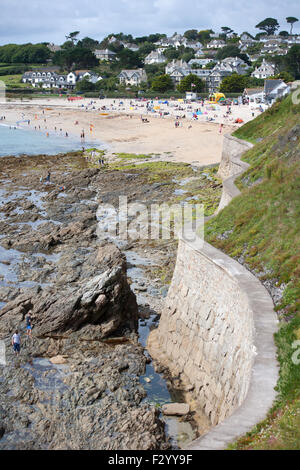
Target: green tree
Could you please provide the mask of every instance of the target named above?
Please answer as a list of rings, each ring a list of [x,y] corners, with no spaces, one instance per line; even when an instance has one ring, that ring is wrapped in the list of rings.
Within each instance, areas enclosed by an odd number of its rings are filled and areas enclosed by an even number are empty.
[[[163,92],[170,90],[174,88],[174,86],[173,82],[171,78],[168,74],[164,74],[156,78],[152,81],[151,87],[154,91]]]
[[[70,70],[72,66],[73,62],[73,59],[70,50],[61,50],[56,52],[55,52],[53,56],[52,61],[54,65],[58,65],[61,69],[65,69]]]
[[[154,50],[155,50],[155,47],[153,43],[149,42],[144,42],[146,43],[142,43],[140,47],[138,52],[141,58],[145,58],[148,54]]]
[[[275,31],[279,29],[279,24],[277,20],[273,18],[266,18],[266,19],[257,24],[255,27],[267,33],[267,35],[272,35],[276,32]]]
[[[96,57],[91,50],[81,47],[78,45],[73,48],[57,51],[54,55],[52,60],[55,65],[59,65],[62,69],[66,69],[70,70],[73,66],[77,68],[88,68],[96,66],[99,63]]]
[[[195,53],[193,49],[187,48],[186,48],[184,52],[180,55],[180,59],[181,59],[186,62],[188,62],[195,57]]]
[[[120,41],[116,41],[112,43],[109,43],[105,48],[109,49],[109,50],[116,53],[117,54],[121,52],[124,48],[124,45],[119,42]]]
[[[189,74],[181,80],[177,87],[178,91],[182,93],[189,91],[201,92],[204,90],[205,86],[204,82],[196,75],[192,74]]]
[[[227,35],[234,32],[233,31],[231,28],[227,27],[221,27],[222,30],[224,35],[225,35],[225,39],[227,39]]]
[[[165,57],[169,60],[178,59],[180,54],[180,51],[174,47],[169,47],[165,49],[164,52]]]
[[[125,48],[124,48],[117,54],[118,60],[119,58],[119,63],[122,68],[136,68],[141,67],[144,65],[143,64],[138,53],[129,49]]]
[[[118,82],[118,79],[115,77],[109,77],[111,78],[106,78],[98,81],[95,85],[95,89],[98,91],[103,90],[109,91],[113,91],[116,90]]]
[[[77,82],[76,86],[76,90],[82,92],[86,92],[93,91],[95,90],[95,86],[93,83],[89,82],[89,81],[86,77],[81,80]]]
[[[198,33],[198,39],[201,43],[206,44],[210,41],[210,35],[213,34],[213,30],[209,29],[210,30],[200,30]]]
[[[65,36],[67,41],[69,40],[72,41],[72,42],[74,46],[77,41],[78,41],[77,36],[78,36],[80,32],[79,31],[75,31],[70,33],[68,33],[70,34]]]
[[[264,87],[264,79],[260,79],[255,77],[247,76],[246,78],[246,82],[245,87],[249,88]]]
[[[99,42],[98,41],[88,37],[84,37],[83,39],[78,41],[77,45],[84,48],[92,50],[94,50],[99,46]]]
[[[196,29],[191,29],[186,31],[185,30],[184,37],[185,37],[189,40],[197,40],[198,38],[198,33]]]
[[[21,63],[25,64],[30,63],[39,63],[37,64],[45,63],[51,57],[51,53],[47,46],[43,44],[30,44],[19,45],[11,44],[0,47],[0,62],[11,63]]]
[[[90,68],[95,66],[98,64],[98,60],[92,51],[83,47],[81,47],[77,45],[71,52],[71,56],[76,67],[81,68]]]
[[[216,57],[217,60],[222,60],[228,57],[234,57],[239,56],[239,55],[241,52],[239,48],[237,46],[233,45],[230,45],[226,46],[222,47],[224,48],[219,49],[215,57]]]
[[[287,17],[286,19],[287,23],[291,25],[290,34],[292,34],[293,27],[294,23],[298,22],[299,21],[298,18],[294,17]]]
[[[64,42],[61,47],[63,49],[72,49],[74,47],[74,43],[70,40],[68,40]]]
[[[287,71],[285,70],[271,77],[268,78],[273,79],[280,79],[284,81],[286,83],[294,81],[294,76],[290,73]]]
[[[279,36],[284,37],[288,37],[289,35],[290,34],[286,31],[284,30],[279,32]]]
[[[233,92],[240,93],[238,92],[243,92],[243,91],[247,85],[247,77],[235,73],[230,76],[224,78],[221,84],[220,88],[220,92],[226,93]]]
[[[296,79],[300,79],[300,45],[298,44],[292,46],[285,57],[285,61],[287,68],[288,71],[295,76]]]

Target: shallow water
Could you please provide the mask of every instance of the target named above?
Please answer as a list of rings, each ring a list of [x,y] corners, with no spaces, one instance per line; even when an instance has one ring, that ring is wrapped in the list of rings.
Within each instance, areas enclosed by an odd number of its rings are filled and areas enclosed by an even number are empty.
[[[52,155],[59,153],[65,153],[70,151],[81,150],[83,146],[86,148],[93,147],[100,148],[104,148],[103,143],[96,141],[86,141],[82,142],[79,138],[75,138],[71,136],[67,137],[63,135],[49,131],[49,137],[46,136],[47,130],[39,131],[35,131],[30,129],[16,128],[1,124],[0,127],[0,156],[18,156],[23,154],[30,155],[37,155],[41,154]]]
[[[145,348],[145,354],[151,361],[146,366],[146,370],[144,375],[140,376],[140,381],[147,393],[146,397],[143,401],[148,402],[155,406],[159,407],[165,404],[173,402],[183,402],[183,396],[177,391],[167,386],[167,383],[163,376],[155,371],[151,358],[146,349],[148,337],[151,330],[157,326],[156,322],[157,314],[152,314],[149,319],[140,319],[138,328],[139,340],[140,344]],[[131,288],[136,295],[138,304],[142,305],[149,301],[149,298],[144,297],[145,293],[139,291],[139,283],[144,283],[146,288],[147,294],[157,298],[163,294],[157,289],[149,284],[149,280],[145,276],[142,266],[150,266],[155,264],[153,260],[142,256],[132,250],[124,251],[128,263],[127,272],[128,277],[133,281]],[[179,418],[175,417],[166,417],[161,414],[160,417],[166,424],[166,431],[174,447],[181,447],[196,438],[196,434],[189,422],[181,422]]]

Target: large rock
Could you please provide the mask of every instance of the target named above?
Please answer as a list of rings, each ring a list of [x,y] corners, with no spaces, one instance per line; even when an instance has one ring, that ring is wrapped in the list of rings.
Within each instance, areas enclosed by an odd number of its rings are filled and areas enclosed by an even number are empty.
[[[172,403],[170,404],[166,404],[162,406],[162,411],[164,415],[183,416],[189,413],[190,409],[189,410],[189,405],[185,403]]]
[[[105,256],[105,246],[101,248],[101,257],[93,257],[81,272],[75,264],[67,266],[70,282],[66,285],[59,285],[19,296],[13,301],[9,302],[1,311],[0,326],[0,336],[5,336],[16,328],[20,328],[28,310],[32,310],[33,322],[33,335],[42,336],[57,334],[64,336],[83,329],[86,336],[87,325],[90,329],[89,338],[100,339],[108,336],[120,328],[137,329],[137,305],[135,296],[128,285],[126,273],[126,259],[119,250],[108,245],[109,256]],[[75,281],[79,277],[78,282],[73,282],[72,273],[76,272]],[[101,258],[105,259],[103,263],[99,262]]]

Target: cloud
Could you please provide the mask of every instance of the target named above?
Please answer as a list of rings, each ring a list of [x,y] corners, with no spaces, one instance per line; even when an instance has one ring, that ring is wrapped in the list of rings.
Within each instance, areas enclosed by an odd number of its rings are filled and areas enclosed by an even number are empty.
[[[1,0],[0,23],[0,44],[11,42],[21,43],[47,41],[61,43],[65,40],[65,35],[74,30],[80,31],[80,37],[88,36],[100,40],[109,33],[123,32],[135,36],[145,35],[156,32],[171,34],[176,31],[181,33],[188,29],[204,29],[211,28],[215,31],[220,31],[221,26],[229,26],[238,32],[247,31],[255,33],[255,25],[266,17],[272,17],[277,18],[281,25],[280,29],[290,29],[285,20],[286,16],[299,16],[298,0],[289,0],[285,2],[278,0],[243,0],[185,0],[109,0],[97,0],[65,0],[61,2],[50,2],[43,0]],[[294,32],[300,32],[300,22],[294,26]]]

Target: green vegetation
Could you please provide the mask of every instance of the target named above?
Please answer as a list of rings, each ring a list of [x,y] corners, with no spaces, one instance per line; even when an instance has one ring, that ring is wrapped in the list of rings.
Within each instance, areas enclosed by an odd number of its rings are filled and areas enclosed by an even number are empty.
[[[30,44],[19,45],[15,44],[8,44],[0,47],[0,62],[12,64],[16,63],[21,64],[19,63],[25,64],[34,63],[45,64],[51,55],[49,48],[44,44]]]
[[[131,163],[121,164],[117,163],[117,164],[112,163],[109,167],[114,170],[136,170],[139,174],[143,171],[144,175],[150,183],[161,182],[172,182],[172,178],[184,178],[195,175],[190,165],[181,163],[157,162],[146,162],[139,164]]]
[[[118,153],[117,152],[116,157],[122,160],[146,160],[152,158],[153,155],[149,154],[148,155],[144,154],[138,154],[122,153]]]
[[[223,79],[220,88],[220,92],[226,93],[229,92],[243,92],[243,91],[247,84],[247,79],[248,78],[243,75],[238,75],[237,73],[233,73],[233,74]]]
[[[22,77],[22,75],[21,74],[18,74],[14,75],[4,75],[0,76],[0,80],[3,81],[8,89],[11,88],[27,88],[32,86],[29,84],[24,83],[21,81]]]
[[[164,92],[173,89],[174,85],[172,80],[170,76],[166,74],[163,74],[153,79],[151,86],[153,91],[158,92]]]
[[[204,91],[205,87],[205,83],[197,76],[193,74],[189,74],[181,80],[177,87],[178,91],[182,92],[183,93],[187,91],[191,91],[200,92]]]
[[[229,449],[234,450],[299,450],[300,434],[300,416],[299,401],[295,401],[285,405],[280,409],[274,410],[267,419],[258,425],[252,432],[241,438],[234,444],[229,446]]]
[[[261,30],[267,34],[268,35],[273,35],[278,28],[279,30],[279,26],[280,26],[277,20],[278,19],[270,18],[266,18],[266,19],[257,24],[255,27]]]
[[[299,280],[300,252],[300,190],[300,130],[299,119],[300,105],[293,104],[291,95],[281,102],[277,102],[267,111],[235,132],[235,136],[257,144],[242,158],[249,163],[250,167],[236,182],[242,193],[237,197],[213,219],[207,222],[205,228],[207,241],[238,260],[242,256],[246,265],[263,281],[268,281],[275,288],[280,288],[283,292],[282,298],[275,303],[281,325],[275,336],[280,367],[280,377],[276,388],[278,397],[266,420],[235,444],[235,448],[286,448],[300,448],[299,425],[300,393],[300,365],[292,361],[294,341],[300,338],[300,284]]]
[[[270,108],[255,120],[250,121],[237,130],[234,134],[236,137],[247,140],[252,143],[255,143],[262,138],[267,137],[275,136],[276,132],[287,126],[292,127],[299,122],[300,105],[293,105],[291,101],[291,96],[281,102],[279,100]],[[260,143],[263,146],[268,145],[274,141],[272,140]],[[251,160],[251,157],[246,154],[245,161]],[[256,152],[260,153],[257,147],[256,147]]]

